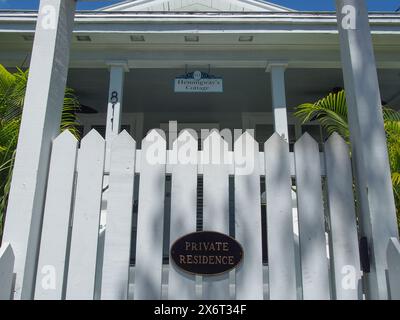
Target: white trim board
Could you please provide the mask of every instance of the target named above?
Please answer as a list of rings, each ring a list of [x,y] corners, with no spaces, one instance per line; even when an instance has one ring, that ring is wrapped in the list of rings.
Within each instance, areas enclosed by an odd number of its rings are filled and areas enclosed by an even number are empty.
[[[222,11],[226,12],[255,11],[267,11],[278,12],[295,11],[292,9],[268,2],[259,0],[139,0],[135,1],[129,0],[99,9],[98,11],[191,11],[195,12],[202,11]]]

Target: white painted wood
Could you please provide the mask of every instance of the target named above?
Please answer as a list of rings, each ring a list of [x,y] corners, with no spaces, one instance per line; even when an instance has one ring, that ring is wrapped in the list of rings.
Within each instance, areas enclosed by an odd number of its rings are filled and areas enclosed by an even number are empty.
[[[81,142],[81,147],[78,153],[76,192],[73,217],[71,242],[67,286],[66,299],[92,300],[94,296],[95,276],[100,216],[105,150],[105,140],[98,134],[96,130],[92,130],[89,134],[84,137]]]
[[[235,11],[239,12],[244,11],[291,11],[293,10],[269,2],[250,0],[201,0],[203,1],[195,0],[139,0],[134,2],[130,1],[125,1],[121,3],[112,5],[103,9],[106,11],[187,11],[191,12],[196,11]]]
[[[125,71],[128,70],[127,63],[123,62],[114,61],[108,63],[110,70],[109,94],[108,97],[107,118],[106,123],[106,132],[105,136],[106,142],[106,159],[105,164],[106,172],[109,172],[110,168],[110,156],[112,140],[117,137],[120,132],[121,120],[123,97],[124,81]]]
[[[263,300],[263,294],[262,236],[261,211],[260,167],[259,150],[259,146],[250,133],[246,132],[234,143],[235,175],[234,181],[235,191],[235,239],[242,245],[244,252],[244,257],[242,263],[236,270],[236,299],[241,300]]]
[[[312,299],[323,300],[330,298],[330,293],[328,267],[326,248],[324,214],[324,210],[322,198],[322,190],[318,144],[309,134],[305,133],[295,145],[295,160],[298,210],[301,261],[302,273],[303,299],[308,300]]]
[[[136,143],[125,130],[113,140],[111,148],[111,159],[106,223],[104,252],[102,274],[101,299],[127,299],[129,276],[130,253],[132,228],[133,196],[134,192],[134,175],[136,147]]]
[[[355,207],[353,192],[353,183],[351,165],[348,146],[340,136],[334,133],[325,144],[325,153],[327,176],[328,203],[330,219],[331,253],[331,269],[334,275],[334,287],[335,299],[340,300],[353,300],[362,299],[361,284],[361,271],[358,241]]]
[[[134,298],[137,300],[161,299],[161,286],[163,243],[164,204],[165,192],[166,150],[166,141],[161,131],[151,130],[142,142],[142,148],[140,168],[140,179],[137,230],[136,251],[135,284]]]
[[[10,300],[12,296],[12,288],[14,275],[13,271],[15,258],[11,245],[8,243],[3,243],[0,249],[0,300]]]
[[[35,299],[40,300],[61,300],[63,297],[63,290],[65,274],[69,231],[72,208],[72,202],[74,187],[74,182],[77,151],[77,140],[69,131],[65,131],[57,137],[53,143],[44,213],[36,282]]]
[[[290,152],[289,154],[290,168],[290,172],[292,177],[294,178],[296,174],[295,169],[295,159],[294,152]],[[324,155],[322,152],[319,154],[320,160],[320,164],[321,176],[326,176],[325,161]]]
[[[207,163],[203,165],[203,231],[214,231],[226,234],[229,234],[229,176],[230,166],[224,163],[228,156],[228,145],[215,130],[204,140],[203,160],[208,159]],[[211,276],[203,277],[203,298],[207,300],[218,300],[229,299],[229,273],[217,276]]]
[[[177,163],[172,165],[171,205],[170,232],[170,247],[178,239],[186,234],[191,233],[196,231],[197,188],[197,157],[198,141],[186,130],[180,134],[178,138],[173,144],[173,148],[172,152],[176,155]],[[168,299],[172,300],[179,299],[196,299],[196,280],[195,276],[184,272],[177,268],[170,257],[169,277],[168,284]],[[196,156],[192,158],[188,158],[187,154],[192,154]]]
[[[59,133],[61,114],[69,62],[69,50],[72,33],[76,0],[41,0],[40,4],[35,36],[32,52],[31,62],[15,162],[3,238],[4,242],[12,243],[15,256],[15,299],[29,299],[33,297],[41,227],[52,141]]]
[[[102,211],[101,209],[100,216],[100,224],[98,242],[97,252],[96,265],[95,284],[94,287],[94,300],[100,300],[101,298],[101,288],[102,280],[104,255],[105,239],[106,230],[105,229],[105,220],[103,223],[102,219],[106,220],[105,219],[105,218]],[[104,176],[103,183],[103,187],[105,184],[105,178]],[[104,199],[104,191],[103,193],[103,198],[102,203]],[[107,180],[107,184],[108,186],[108,182]]]
[[[143,128],[144,112],[131,112],[127,111],[123,112],[123,116],[120,121],[121,126],[129,126],[130,130],[129,132],[136,141],[140,140],[141,141],[143,137]],[[107,112],[100,112],[95,114],[79,114],[78,119],[79,123],[83,128],[83,132],[85,136],[92,128],[92,126],[101,126],[105,125],[104,119],[107,119]]]
[[[228,171],[229,175],[234,175],[234,164],[233,162],[234,154],[232,151],[228,151],[225,156],[229,159],[230,159],[228,163],[225,164],[226,168]],[[204,171],[204,164],[208,164],[201,161],[200,162],[198,168],[198,173],[199,175],[203,175]],[[208,157],[208,151],[198,151],[199,156],[199,159],[203,159]]]
[[[400,300],[400,244],[398,238],[391,238],[389,243],[387,252],[388,270],[389,299],[393,300]]]
[[[361,235],[366,236],[371,246],[371,272],[366,274],[367,284],[367,298],[376,299],[388,299],[388,293],[386,279],[387,261],[386,257],[388,242],[391,237],[399,237],[398,230],[387,148],[381,105],[381,98],[377,73],[366,1],[354,0],[336,0],[338,25],[340,40],[341,56],[348,109],[349,125],[358,202],[360,209],[360,217]]]
[[[272,107],[274,118],[274,125],[275,131],[281,136],[288,142],[289,137],[288,130],[287,110],[286,103],[285,75],[285,70],[287,66],[287,63],[281,62],[272,62],[267,66],[267,70],[271,73],[272,105]]]
[[[264,145],[266,176],[265,180],[266,186],[267,221],[268,256],[269,274],[269,291],[271,300],[293,300],[297,298],[296,279],[296,270],[295,247],[293,224],[292,203],[292,185],[290,171],[290,167],[289,148],[288,144],[279,134],[275,133]]]

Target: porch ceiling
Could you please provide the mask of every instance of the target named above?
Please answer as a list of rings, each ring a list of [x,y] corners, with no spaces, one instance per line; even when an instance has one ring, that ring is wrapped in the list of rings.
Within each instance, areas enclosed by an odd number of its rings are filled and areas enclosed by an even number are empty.
[[[211,73],[224,78],[224,94],[191,94],[173,93],[173,81],[175,77],[185,73],[184,67],[181,69],[132,69],[126,76],[123,110],[127,112],[158,112],[162,111],[187,112],[210,112],[214,111],[225,112],[267,112],[271,110],[271,94],[269,74],[260,68],[224,69],[211,69]],[[289,110],[302,103],[315,101],[325,95],[333,88],[338,86],[343,87],[341,69],[287,69],[286,74],[287,98]],[[101,112],[106,112],[108,90],[109,74],[106,69],[70,69],[68,85],[76,90],[82,104],[87,105]],[[400,108],[400,76],[398,70],[379,70],[382,99],[389,102],[393,107]],[[208,65],[190,66],[189,71],[196,69],[207,71]]]

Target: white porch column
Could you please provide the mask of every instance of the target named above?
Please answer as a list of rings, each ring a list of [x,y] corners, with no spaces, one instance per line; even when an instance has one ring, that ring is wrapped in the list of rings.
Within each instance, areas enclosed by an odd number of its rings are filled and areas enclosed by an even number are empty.
[[[113,61],[107,63],[110,69],[110,74],[109,93],[107,114],[106,131],[105,138],[106,136],[106,162],[105,164],[106,172],[109,172],[110,159],[111,141],[118,135],[120,131],[123,96],[124,76],[125,72],[128,72],[129,70],[127,62],[121,61]]]
[[[289,141],[288,128],[286,101],[285,78],[285,71],[287,67],[287,62],[272,62],[267,65],[267,72],[271,73],[272,104],[272,106],[274,117],[274,123],[275,131],[287,141]]]
[[[58,135],[61,118],[62,107],[68,71],[70,42],[72,35],[76,0],[41,0],[39,10],[30,68],[29,79],[27,87],[13,175],[5,226],[3,241],[11,244],[15,254],[15,264],[14,271],[16,275],[14,299],[32,299],[35,279],[44,201],[52,140]]]
[[[388,299],[386,278],[387,262],[386,253],[391,237],[398,237],[395,207],[391,181],[386,139],[381,107],[381,100],[376,67],[365,0],[336,0],[339,33],[344,80],[346,89],[353,160],[357,187],[357,193],[359,204],[359,212],[361,223],[361,236],[367,236],[370,248],[371,271],[367,276],[368,298],[377,299]]]

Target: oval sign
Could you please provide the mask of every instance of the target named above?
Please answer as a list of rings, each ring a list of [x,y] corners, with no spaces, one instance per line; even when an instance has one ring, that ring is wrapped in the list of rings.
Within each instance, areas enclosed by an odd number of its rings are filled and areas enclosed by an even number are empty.
[[[227,235],[221,233],[208,231],[202,231],[188,234],[175,241],[171,248],[171,257],[177,267],[192,274],[203,275],[215,275],[227,272],[235,268],[242,261],[244,253],[241,245],[233,238]]]

